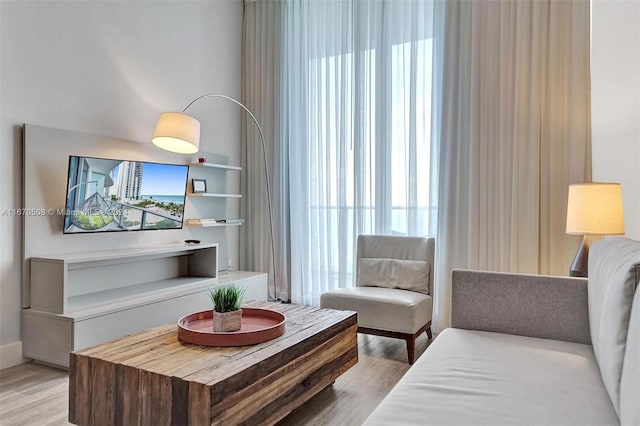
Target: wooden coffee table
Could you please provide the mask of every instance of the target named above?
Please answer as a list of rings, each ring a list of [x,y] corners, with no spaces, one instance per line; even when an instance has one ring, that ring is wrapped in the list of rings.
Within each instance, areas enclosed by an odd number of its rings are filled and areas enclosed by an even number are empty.
[[[204,347],[178,341],[176,324],[170,324],[72,353],[70,357],[69,421],[82,425],[118,425],[141,424],[149,425],[268,424],[274,424],[328,385],[358,361],[356,313],[288,304],[266,303],[250,303],[245,306],[277,310],[287,315],[286,332],[276,339],[253,346],[235,347]]]

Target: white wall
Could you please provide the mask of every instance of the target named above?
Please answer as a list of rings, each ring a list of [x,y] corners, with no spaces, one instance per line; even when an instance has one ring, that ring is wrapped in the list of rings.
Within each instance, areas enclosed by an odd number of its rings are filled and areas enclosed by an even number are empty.
[[[223,93],[240,98],[243,0],[201,1],[113,2],[109,1],[89,2],[48,1],[42,2],[0,1],[0,210],[18,208],[22,205],[21,127],[23,123],[78,131],[136,141],[149,141],[158,113],[169,110],[182,110],[194,97],[209,92]],[[22,239],[20,218],[4,215],[0,219],[0,348],[19,348]],[[202,151],[226,154],[232,164],[240,164],[240,109],[214,100],[196,105],[189,111],[202,121]],[[230,229],[229,256],[238,258],[238,230]],[[239,191],[239,176],[229,189]]]
[[[622,183],[626,236],[640,241],[640,2],[633,0],[592,0],[592,42],[591,63],[592,85],[592,131],[593,181],[610,182],[618,182]]]

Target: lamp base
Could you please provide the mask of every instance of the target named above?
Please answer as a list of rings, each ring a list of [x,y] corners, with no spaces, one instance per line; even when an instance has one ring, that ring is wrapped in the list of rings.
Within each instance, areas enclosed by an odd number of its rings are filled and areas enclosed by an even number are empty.
[[[570,267],[570,271],[569,272],[571,277],[588,277],[588,258],[589,248],[592,243],[603,238],[602,236],[585,235],[577,252]]]

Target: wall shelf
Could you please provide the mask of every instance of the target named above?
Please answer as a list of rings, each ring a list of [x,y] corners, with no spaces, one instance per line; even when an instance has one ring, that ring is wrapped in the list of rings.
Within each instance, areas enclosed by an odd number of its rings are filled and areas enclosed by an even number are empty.
[[[211,221],[207,221],[204,218],[205,222],[189,222],[190,219],[184,222],[186,226],[195,227],[205,227],[228,226],[236,226],[244,224],[244,219],[227,219],[225,223],[225,221],[217,221],[215,222]]]
[[[228,219],[224,224],[211,219],[224,219],[238,215],[236,203],[231,203],[227,200],[237,200],[242,198],[242,194],[233,192],[238,190],[229,188],[227,180],[227,173],[231,171],[241,171],[243,167],[223,164],[227,162],[223,160],[219,162],[190,162],[189,178],[194,179],[203,179],[207,181],[207,192],[201,192],[195,193],[191,191],[187,194],[193,209],[189,215],[192,219],[184,221],[186,226],[192,228],[211,228],[242,225],[243,219]],[[212,154],[213,159],[220,157]],[[201,201],[195,202],[198,198]],[[200,218],[204,222],[199,222]]]
[[[242,194],[216,193],[188,193],[187,196],[192,197],[204,197],[223,198],[242,198]]]
[[[230,165],[214,163],[201,163],[193,162],[188,165],[191,167],[202,167],[215,168],[233,171],[241,171],[242,167]]]

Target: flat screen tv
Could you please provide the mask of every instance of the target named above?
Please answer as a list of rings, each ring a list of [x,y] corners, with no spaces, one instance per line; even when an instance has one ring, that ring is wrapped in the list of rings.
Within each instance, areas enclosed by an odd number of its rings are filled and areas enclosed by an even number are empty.
[[[64,227],[64,234],[149,230],[168,229],[181,229],[183,225],[184,207],[187,183],[188,165],[167,164],[74,156],[69,156],[67,194]]]

